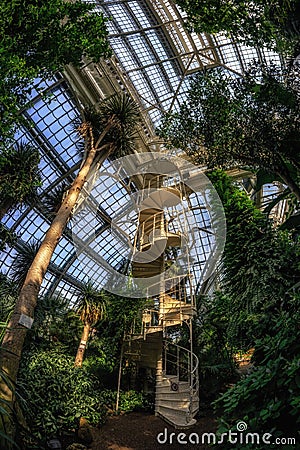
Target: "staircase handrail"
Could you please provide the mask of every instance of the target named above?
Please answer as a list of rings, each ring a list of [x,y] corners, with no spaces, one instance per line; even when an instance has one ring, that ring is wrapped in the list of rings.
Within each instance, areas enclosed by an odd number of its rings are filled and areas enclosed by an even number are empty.
[[[165,354],[165,365],[167,360],[167,347],[169,345],[176,347],[177,352],[175,356],[176,358],[177,376],[179,376],[179,371],[180,367],[184,367],[184,365],[180,365],[180,359],[178,350],[182,350],[188,353],[190,358],[190,362],[189,367],[191,364],[191,371],[189,368],[189,395],[190,399],[189,401],[189,405],[187,409],[187,414],[186,418],[188,423],[193,416],[194,395],[198,393],[199,389],[199,383],[197,371],[199,366],[199,360],[196,354],[191,350],[179,345],[169,341],[166,341]],[[173,363],[169,358],[168,360]]]
[[[199,365],[199,360],[196,354],[189,349],[188,349],[184,347],[169,341],[167,341],[168,346],[169,345],[172,345],[187,352],[191,355],[191,357],[195,359],[195,366],[193,363],[192,367],[193,367],[190,373],[192,375],[194,375],[198,369]]]

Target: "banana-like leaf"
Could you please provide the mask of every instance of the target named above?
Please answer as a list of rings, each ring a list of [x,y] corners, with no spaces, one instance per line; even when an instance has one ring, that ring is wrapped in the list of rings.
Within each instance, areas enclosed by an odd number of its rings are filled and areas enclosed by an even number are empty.
[[[289,217],[280,227],[280,229],[285,230],[287,230],[300,229],[300,213],[299,213]]]
[[[264,210],[265,215],[266,214],[269,214],[272,209],[281,201],[285,199],[291,192],[289,188],[287,188],[275,198],[271,201],[268,204]]]

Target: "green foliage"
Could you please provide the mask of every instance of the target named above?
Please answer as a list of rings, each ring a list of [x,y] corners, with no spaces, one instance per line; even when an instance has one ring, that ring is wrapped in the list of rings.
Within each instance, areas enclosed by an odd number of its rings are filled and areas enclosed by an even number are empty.
[[[27,275],[27,273],[35,257],[40,246],[40,242],[38,241],[31,240],[18,249],[17,255],[12,264],[11,271],[13,280],[16,284],[19,291],[23,285]]]
[[[3,0],[0,7],[0,31],[1,35],[0,56],[1,79],[0,86],[0,136],[5,137],[10,136],[13,123],[19,119],[19,111],[28,102],[27,97],[31,90],[30,83],[37,77],[47,78],[55,72],[62,69],[64,65],[71,63],[79,67],[83,54],[97,62],[102,56],[106,57],[111,54],[107,38],[106,20],[101,12],[95,10],[92,3],[79,1],[69,2],[62,0],[46,0],[39,2],[24,0],[13,1]]]
[[[69,301],[57,295],[51,296],[38,297],[37,305],[35,310],[33,326],[28,337],[33,341],[38,342],[39,348],[47,348],[58,347],[63,348],[66,353],[73,353],[76,347],[82,327],[78,317],[73,310],[70,309],[69,305]]]
[[[7,324],[14,307],[17,297],[17,288],[16,284],[7,277],[8,276],[0,272],[0,343],[2,342],[3,336],[5,332]]]
[[[13,148],[3,149],[0,154],[0,214],[3,215],[11,209],[21,207],[36,198],[37,193],[37,189],[41,184],[40,172],[38,166],[40,159],[38,150],[30,144],[16,143]]]
[[[68,184],[64,181],[63,182],[56,186],[52,189],[44,194],[44,195],[42,199],[41,206],[48,217],[52,219],[54,218],[60,207],[67,192],[68,188]]]
[[[299,409],[300,387],[298,378],[300,349],[299,340],[299,296],[294,295],[300,280],[299,249],[298,237],[287,232],[272,228],[262,212],[257,210],[246,194],[238,189],[226,174],[220,171],[210,172],[209,176],[222,200],[227,221],[227,239],[223,259],[224,277],[222,281],[223,294],[210,300],[217,310],[208,316],[207,330],[212,330],[217,325],[228,324],[223,329],[223,349],[234,349],[254,347],[253,371],[230,388],[216,403],[221,423],[220,432],[226,432],[239,420],[244,420],[248,425],[248,432],[271,433],[275,436],[293,436],[299,424]],[[244,444],[235,448],[247,449],[253,448]]]
[[[234,421],[243,420],[248,424],[248,431],[262,434],[268,432],[276,436],[293,437],[299,428],[300,416],[300,380],[299,376],[300,358],[300,352],[299,303],[300,297],[296,296],[289,304],[289,310],[273,317],[269,316],[269,326],[270,332],[255,342],[255,350],[253,358],[255,365],[254,370],[218,399],[215,405],[222,417],[223,427],[225,422],[230,427]],[[252,447],[243,446],[244,450]]]
[[[10,247],[13,246],[17,239],[17,235],[7,228],[1,222],[0,225],[0,252],[5,250],[8,245]]]
[[[32,350],[23,356],[18,381],[18,388],[27,402],[27,408],[23,411],[32,431],[36,437],[44,439],[58,432],[62,429],[72,429],[78,425],[80,417],[84,417],[92,424],[97,424],[103,422],[105,415],[105,411],[101,405],[99,381],[91,376],[84,368],[78,369],[74,367],[74,358],[56,350],[55,349],[45,351]]]
[[[152,400],[150,396],[146,394],[132,390],[126,391],[121,390],[119,400],[119,412],[143,411],[149,411],[152,407],[151,400]],[[112,390],[103,390],[100,395],[101,404],[105,407],[107,411],[111,413],[116,412],[116,408],[117,392]]]
[[[269,329],[269,315],[279,311],[288,303],[288,297],[283,301],[286,292],[300,280],[299,253],[299,247],[288,232],[273,229],[261,211],[256,208],[246,194],[238,189],[226,174],[220,171],[216,171],[208,174],[222,201],[225,213],[227,226],[227,235],[225,249],[223,257],[224,275],[223,286],[224,292],[231,298],[231,305],[228,320],[229,334],[236,343],[246,347],[252,345],[255,337],[261,337]]]
[[[99,331],[103,344],[105,350],[115,362],[117,365],[119,360],[122,343],[125,335],[129,334],[133,324],[146,303],[146,299],[134,299],[111,294],[109,296],[109,301],[107,307],[107,320],[103,325]]]
[[[112,126],[101,141],[101,148],[109,147],[111,152],[116,157],[121,157],[132,152],[135,148],[137,128],[139,124],[139,106],[126,94],[121,92],[113,95],[102,102],[96,107],[92,107],[85,110],[84,114],[86,122],[92,124],[94,144],[95,144],[109,123],[112,123]]]
[[[98,378],[105,387],[113,389],[117,384],[117,373],[120,354],[120,349],[112,342],[113,336],[111,339],[107,338],[99,337],[99,335],[90,336],[84,360],[83,365],[90,373]]]
[[[228,326],[232,313],[231,298],[217,291],[213,297],[203,297],[198,300],[198,316],[194,327],[193,346],[193,350],[199,358],[200,364],[199,369],[200,389],[204,398],[209,400],[216,397],[224,388],[225,383],[236,381],[236,366],[233,357],[235,350],[228,338]]]
[[[254,170],[261,169],[279,175],[300,200],[300,191],[297,182],[300,166],[300,138],[299,125],[300,121],[299,92],[296,72],[287,74],[273,64],[267,65],[254,64],[243,77],[234,77],[220,68],[200,72],[192,80],[186,101],[181,105],[179,112],[167,115],[158,131],[166,140],[169,145],[181,148],[197,163],[212,168],[230,168],[238,165],[245,166]]]
[[[197,32],[217,33],[223,31],[234,38],[248,45],[256,45],[261,46],[265,45],[278,50],[291,50],[295,42],[299,39],[300,17],[300,9],[299,0],[269,0],[265,1],[259,0],[250,1],[232,0],[231,2],[216,0],[176,0],[176,3],[186,11],[188,15],[187,19],[189,26]]]
[[[26,349],[35,348],[42,351],[53,350],[63,353],[67,355],[73,356],[76,351],[82,330],[83,326],[78,316],[74,310],[70,308],[68,300],[56,294],[52,296],[40,296],[37,301],[37,304],[35,309],[33,326],[27,334],[26,339]]]
[[[10,425],[14,423],[17,425],[17,418],[15,410],[11,406],[4,398],[0,397],[0,449],[6,449],[10,448],[15,449],[19,449],[17,443],[11,438],[9,430],[10,430]],[[7,375],[1,368],[0,373],[0,377],[1,383],[3,382],[13,392],[15,392],[15,387]],[[17,399],[20,400],[20,398]]]
[[[104,291],[99,291],[93,283],[90,280],[82,284],[78,291],[78,296],[74,307],[75,311],[79,314],[80,318],[83,323],[87,323],[91,326],[95,325],[100,320],[105,318],[106,314],[106,308],[108,297]]]
[[[84,365],[79,369],[74,367],[74,358],[65,354],[61,348],[42,350],[31,346],[31,350],[26,352],[23,357],[17,386],[18,392],[22,394],[26,402],[25,417],[34,437],[43,440],[54,434],[58,434],[63,430],[75,429],[78,425],[80,417],[86,418],[91,424],[96,425],[103,423],[107,415],[115,412],[117,394],[115,390],[103,389],[103,383],[91,374],[88,368]],[[148,396],[134,391],[121,391],[120,398],[119,411],[127,412],[135,410],[149,410],[151,405]]]
[[[131,299],[127,297],[123,297],[108,293],[106,293],[108,300],[106,307],[106,318],[95,325],[93,332],[88,342],[83,366],[89,370],[89,372],[101,379],[106,387],[113,389],[117,383],[118,371],[122,346],[124,338],[130,331],[134,322],[145,304],[145,299]]]

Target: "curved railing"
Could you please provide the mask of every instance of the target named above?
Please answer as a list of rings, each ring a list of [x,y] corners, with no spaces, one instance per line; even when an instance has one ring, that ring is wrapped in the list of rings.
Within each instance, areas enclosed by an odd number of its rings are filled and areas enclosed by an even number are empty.
[[[189,404],[187,412],[187,423],[191,420],[193,415],[194,399],[199,393],[199,379],[198,375],[199,361],[198,357],[190,350],[177,344],[173,343],[169,341],[164,341],[163,358],[163,369],[164,375],[171,378],[174,377],[180,381],[189,381],[190,399]],[[170,350],[172,347],[176,349],[175,359],[170,358],[171,353]],[[181,352],[186,355],[188,355],[187,364],[186,366],[185,362],[181,357]],[[183,379],[182,375],[186,370],[187,376],[187,380]]]

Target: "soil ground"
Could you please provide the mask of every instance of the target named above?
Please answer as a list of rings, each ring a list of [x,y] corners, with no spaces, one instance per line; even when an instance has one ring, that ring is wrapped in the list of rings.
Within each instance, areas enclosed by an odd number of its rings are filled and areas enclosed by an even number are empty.
[[[207,450],[212,448],[207,445],[196,444],[195,439],[195,434],[198,434],[201,444],[202,434],[216,431],[216,423],[211,412],[207,412],[206,417],[200,417],[195,425],[187,430],[176,430],[160,418],[148,413],[132,412],[122,415],[109,417],[106,423],[98,428],[92,428],[93,441],[88,448],[90,450],[157,450],[170,449],[175,450],[190,449],[188,450],[197,449]],[[181,444],[176,441],[180,433],[185,433],[186,437],[180,435],[179,440],[187,441],[187,444]],[[161,444],[156,440],[159,433],[164,433],[161,436]],[[194,433],[191,439],[192,443],[189,443],[189,434]],[[172,443],[170,443],[170,437],[171,433],[175,433],[172,438]],[[167,435],[167,442],[163,443],[166,437]]]

